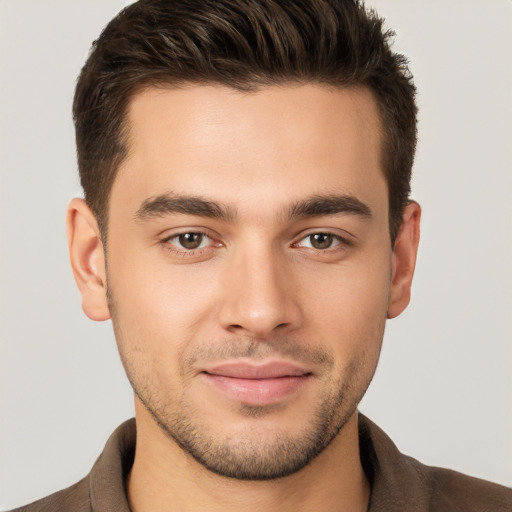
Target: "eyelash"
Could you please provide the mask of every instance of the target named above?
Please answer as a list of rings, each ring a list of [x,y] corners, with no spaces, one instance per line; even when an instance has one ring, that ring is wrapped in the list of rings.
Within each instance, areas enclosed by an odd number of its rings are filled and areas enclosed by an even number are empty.
[[[166,250],[176,255],[183,257],[188,257],[201,255],[204,252],[211,249],[212,245],[215,241],[208,233],[201,231],[195,231],[191,230],[174,234],[162,240],[161,243]],[[199,235],[210,240],[210,243],[205,247],[200,247],[193,249],[188,249],[184,247],[180,247],[171,241],[185,235]],[[217,242],[215,247],[220,247],[224,244]]]
[[[182,257],[198,256],[207,251],[212,249],[212,242],[215,248],[223,247],[222,242],[214,240],[208,233],[201,231],[191,231],[177,233],[165,238],[161,242],[165,249]],[[318,254],[328,254],[343,250],[352,245],[352,242],[346,238],[334,233],[327,231],[315,231],[302,236],[298,241],[291,244],[291,247],[297,248],[302,247],[300,244],[313,237],[322,235],[333,238],[331,239],[336,242],[335,245],[322,249],[311,247],[303,247]],[[209,239],[210,243],[205,247],[201,247],[189,249],[181,247],[171,241],[186,235],[197,235]],[[201,244],[204,242],[201,239]]]
[[[336,242],[335,245],[322,249],[317,248],[313,247],[305,247],[305,248],[318,254],[328,254],[344,250],[352,245],[352,242],[346,238],[338,234],[328,231],[316,231],[307,234],[301,237],[300,240],[292,244],[292,247],[300,247],[299,243],[300,244],[307,240],[311,240],[312,237],[321,235],[325,236],[330,237]]]

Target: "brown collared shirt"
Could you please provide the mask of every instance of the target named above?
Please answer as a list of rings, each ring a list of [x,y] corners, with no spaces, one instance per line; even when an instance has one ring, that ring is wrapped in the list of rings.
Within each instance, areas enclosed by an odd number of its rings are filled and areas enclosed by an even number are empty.
[[[445,469],[426,466],[414,459],[400,453],[389,437],[378,427],[364,416],[359,413],[359,429],[361,458],[363,466],[371,485],[371,494],[368,512],[512,512],[512,489]],[[135,448],[136,428],[134,419],[124,423],[113,433],[89,474],[83,480],[68,488],[12,512],[130,512],[124,483],[133,463]]]

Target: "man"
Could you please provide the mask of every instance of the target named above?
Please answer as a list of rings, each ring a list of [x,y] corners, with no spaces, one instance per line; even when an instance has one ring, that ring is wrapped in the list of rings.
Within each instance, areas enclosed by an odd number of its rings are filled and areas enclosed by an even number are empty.
[[[385,434],[356,410],[376,368],[386,318],[398,316],[408,304],[419,235],[420,206],[409,200],[409,183],[416,139],[414,88],[402,57],[391,54],[379,20],[354,2],[185,2],[141,1],[125,10],[104,30],[79,78],[74,107],[80,171],[86,199],[71,201],[68,214],[70,256],[86,314],[94,320],[112,319],[123,364],[136,394],[136,419],[117,430],[89,476],[75,486],[31,506],[26,510],[193,510],[204,509],[313,510],[510,510],[511,491],[445,470],[432,469],[399,454]]]

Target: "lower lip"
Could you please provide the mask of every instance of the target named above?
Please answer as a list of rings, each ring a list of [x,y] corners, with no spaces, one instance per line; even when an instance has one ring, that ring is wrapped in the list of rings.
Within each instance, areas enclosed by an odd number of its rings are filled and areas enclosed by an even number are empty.
[[[284,399],[295,392],[309,379],[309,375],[297,376],[288,376],[276,378],[262,379],[247,379],[222,376],[205,373],[204,375],[210,383],[230,398],[244,403],[250,405],[261,405],[259,406],[274,404]]]

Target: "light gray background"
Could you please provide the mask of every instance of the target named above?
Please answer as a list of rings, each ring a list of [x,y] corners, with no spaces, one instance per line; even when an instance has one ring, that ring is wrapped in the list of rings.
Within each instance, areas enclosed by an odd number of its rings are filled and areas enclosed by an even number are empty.
[[[371,2],[397,31],[396,48],[410,56],[419,92],[420,138],[413,190],[424,209],[422,240],[412,304],[403,316],[389,323],[379,370],[360,409],[382,426],[401,449],[427,463],[449,467],[511,486],[512,482],[512,92],[511,39],[512,3],[508,0],[375,0]],[[70,109],[75,79],[91,44],[105,24],[126,2],[115,0],[0,0],[0,485],[0,509],[26,503],[77,481],[87,473],[115,425],[133,414],[131,392],[118,359],[110,324],[94,324],[82,314],[78,295],[68,266],[64,222],[67,200],[79,194]]]

